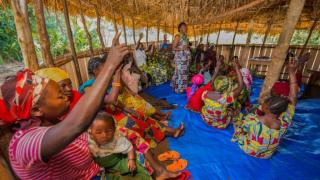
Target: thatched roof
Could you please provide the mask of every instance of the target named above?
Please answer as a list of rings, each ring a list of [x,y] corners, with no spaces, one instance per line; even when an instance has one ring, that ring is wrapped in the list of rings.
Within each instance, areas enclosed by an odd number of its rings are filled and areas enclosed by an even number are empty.
[[[174,28],[175,33],[177,33],[177,26],[179,22],[184,21],[189,25],[189,35],[194,35],[206,34],[209,32],[215,32],[221,29],[227,31],[234,31],[238,21],[238,32],[247,32],[250,21],[253,20],[254,24],[253,29],[255,33],[264,33],[268,22],[272,22],[271,34],[276,34],[280,33],[288,6],[290,0],[174,0],[107,0],[68,0],[69,10],[70,15],[74,16],[79,15],[81,11],[87,16],[94,18],[97,10],[104,20],[115,22],[119,25],[122,25],[122,18],[123,16],[127,27],[133,27],[133,21],[135,28],[148,27],[155,27],[172,34]],[[306,0],[305,6],[296,29],[310,29],[314,20],[320,17],[320,0]],[[53,11],[63,11],[63,0],[44,0],[47,8]],[[320,30],[320,23],[317,24],[316,30]],[[3,3],[7,0],[1,0]],[[29,0],[31,4],[33,0]]]

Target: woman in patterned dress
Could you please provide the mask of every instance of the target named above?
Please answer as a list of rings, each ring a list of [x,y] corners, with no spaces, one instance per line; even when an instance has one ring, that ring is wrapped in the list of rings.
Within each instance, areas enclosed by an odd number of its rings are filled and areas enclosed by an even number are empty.
[[[172,79],[172,86],[173,90],[177,93],[183,93],[187,87],[188,84],[189,66],[190,57],[189,40],[187,36],[187,25],[183,22],[179,24],[178,29],[180,34],[176,35],[173,44],[173,50],[175,53],[174,59],[175,67],[175,72]]]
[[[245,116],[240,114],[239,122],[235,123],[235,132],[232,140],[238,143],[240,148],[247,154],[254,157],[261,158],[267,158],[271,157],[276,150],[279,145],[280,141],[286,132],[289,125],[291,124],[294,113],[296,101],[298,90],[297,81],[295,73],[297,67],[295,61],[291,60],[292,61],[288,64],[288,68],[290,83],[290,88],[289,97],[277,96],[272,96],[266,99],[262,105],[262,114],[260,115],[251,113]]]

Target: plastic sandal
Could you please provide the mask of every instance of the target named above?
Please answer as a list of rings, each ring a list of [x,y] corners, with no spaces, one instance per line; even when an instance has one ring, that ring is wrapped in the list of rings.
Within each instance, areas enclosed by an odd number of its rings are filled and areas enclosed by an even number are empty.
[[[180,158],[180,154],[178,152],[174,151],[168,151],[163,153],[159,155],[158,156],[158,160],[160,161],[175,160],[176,160]]]
[[[187,161],[183,159],[179,159],[175,161],[171,164],[167,166],[167,170],[173,172],[181,171],[185,169],[186,168],[188,163],[187,162]]]

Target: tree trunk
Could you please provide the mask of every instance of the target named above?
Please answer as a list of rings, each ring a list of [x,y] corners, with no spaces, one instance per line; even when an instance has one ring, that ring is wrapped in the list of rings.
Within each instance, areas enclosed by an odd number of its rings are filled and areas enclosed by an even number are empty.
[[[315,19],[313,23],[311,28],[310,29],[306,40],[303,47],[300,52],[299,56],[302,56],[308,44],[310,38],[314,30],[317,25],[317,23],[319,19],[317,19],[319,18]]]
[[[39,69],[39,65],[37,59],[37,57],[33,40],[32,35],[28,14],[28,11],[27,0],[10,0],[10,3],[14,18],[17,34],[19,45],[20,45],[25,67],[30,69],[31,71],[35,71]]]
[[[54,65],[52,55],[50,49],[50,42],[48,34],[46,27],[45,20],[44,12],[43,1],[41,0],[35,0],[35,12],[37,23],[37,29],[39,37],[41,49],[42,56],[44,63],[46,67],[53,67]]]
[[[80,13],[82,24],[83,24],[86,36],[89,46],[89,49],[92,55],[91,57],[93,57],[93,49],[92,38],[88,29],[87,26],[85,17],[81,8],[80,9]]]
[[[97,19],[97,29],[96,29],[98,37],[99,37],[99,40],[102,48],[105,48],[105,45],[103,37],[101,31],[101,19],[99,11],[97,6],[95,4],[95,8]]]
[[[74,63],[79,85],[81,85],[83,83],[81,75],[80,70],[79,64],[77,60],[77,56],[75,47],[72,32],[70,22],[68,9],[67,0],[63,0],[63,7],[65,22],[67,31],[68,41],[69,39],[70,48],[72,56],[72,59]]]
[[[287,13],[286,18],[283,24],[282,31],[279,38],[278,44],[274,49],[272,55],[272,59],[269,70],[264,81],[263,87],[260,94],[260,103],[262,103],[268,95],[269,95],[273,85],[278,79],[279,77],[284,63],[288,48],[289,48],[290,41],[293,35],[295,27],[298,21],[304,6],[305,0],[291,0],[289,6]]]

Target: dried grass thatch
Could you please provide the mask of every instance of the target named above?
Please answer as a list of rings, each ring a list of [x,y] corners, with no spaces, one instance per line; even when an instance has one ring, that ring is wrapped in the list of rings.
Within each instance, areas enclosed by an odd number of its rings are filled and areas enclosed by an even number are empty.
[[[189,24],[189,35],[193,36],[194,34],[199,35],[219,31],[220,28],[226,31],[234,31],[238,21],[240,23],[236,32],[247,32],[250,20],[254,20],[253,32],[264,34],[268,22],[272,21],[272,26],[270,34],[276,34],[280,33],[288,6],[289,0],[178,0],[174,1],[168,0],[155,0],[151,1],[145,0],[68,0],[69,12],[71,16],[78,16],[82,10],[86,16],[94,18],[97,14],[96,9],[104,20],[115,22],[114,23],[122,26],[122,17],[124,17],[124,21],[127,27],[133,27],[137,28],[146,27],[155,27],[169,33],[177,33],[177,26],[179,22],[183,21]],[[320,0],[307,0],[299,22],[295,29],[310,29],[314,20],[320,17]],[[46,6],[50,11],[63,12],[63,0],[44,0]],[[5,5],[7,0],[0,0],[0,4]],[[320,22],[315,29],[320,30]],[[29,0],[31,5],[33,0]]]

